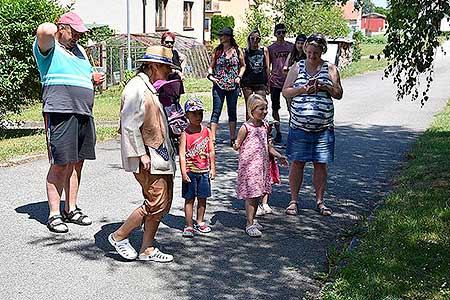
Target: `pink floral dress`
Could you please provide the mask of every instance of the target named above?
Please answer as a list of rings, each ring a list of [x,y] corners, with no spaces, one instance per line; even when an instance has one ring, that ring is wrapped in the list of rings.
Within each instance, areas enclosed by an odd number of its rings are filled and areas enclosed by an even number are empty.
[[[266,194],[270,194],[272,190],[269,163],[268,140],[268,124],[264,122],[261,126],[256,126],[250,122],[246,122],[243,124],[247,131],[246,137],[241,144],[239,151],[238,176],[237,183],[237,199],[244,199],[260,197]]]

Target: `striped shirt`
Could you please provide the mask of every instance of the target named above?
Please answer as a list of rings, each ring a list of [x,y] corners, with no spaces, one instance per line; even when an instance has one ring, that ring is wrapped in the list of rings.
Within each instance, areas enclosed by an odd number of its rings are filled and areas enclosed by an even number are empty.
[[[300,129],[312,132],[318,132],[333,127],[334,111],[333,100],[327,91],[319,91],[314,94],[308,94],[304,93],[296,96],[292,99],[290,109],[291,112],[290,127],[294,129]],[[326,61],[323,63],[319,72],[313,76],[308,73],[305,66],[305,60],[300,60],[296,65],[298,68],[298,75],[292,87],[298,87],[307,84],[310,79],[312,78],[316,79],[325,84],[333,85],[328,72],[328,62]]]
[[[41,53],[36,39],[33,45],[33,54],[36,60],[43,88],[43,112],[56,113],[73,113],[91,116],[94,99],[94,90],[92,80],[92,68],[85,52],[81,46],[77,45],[70,51],[66,49],[59,43],[55,39],[55,45],[45,56]]]

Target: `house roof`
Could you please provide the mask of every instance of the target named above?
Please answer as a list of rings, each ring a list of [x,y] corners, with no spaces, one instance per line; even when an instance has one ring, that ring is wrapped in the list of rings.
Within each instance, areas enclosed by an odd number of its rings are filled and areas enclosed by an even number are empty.
[[[163,34],[157,33],[148,33],[146,34],[130,34],[130,41],[134,46],[138,45],[139,46],[143,46],[160,45],[161,35]],[[175,47],[178,49],[183,49],[188,48],[188,49],[196,47],[204,47],[203,44],[196,41],[195,38],[191,37],[184,36],[177,33],[174,34],[176,35],[175,42]],[[125,45],[127,40],[127,34],[117,34],[107,39],[107,42],[115,42],[119,44]]]
[[[379,18],[386,19],[386,16],[382,14],[376,13],[370,13],[362,15],[362,18]]]

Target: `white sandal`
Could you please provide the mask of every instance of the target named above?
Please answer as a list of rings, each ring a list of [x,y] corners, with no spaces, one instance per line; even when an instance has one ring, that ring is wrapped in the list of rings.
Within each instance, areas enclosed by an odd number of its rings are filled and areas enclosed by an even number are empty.
[[[131,245],[128,238],[121,241],[115,241],[112,235],[112,233],[108,236],[108,240],[113,247],[115,248],[119,255],[128,260],[134,260],[138,256],[136,251],[135,250]]]
[[[261,237],[262,235],[261,231],[258,229],[256,225],[251,225],[247,227],[246,228],[246,233],[251,237]]]
[[[154,248],[154,250],[151,255],[140,254],[138,258],[138,260],[145,261],[151,261],[164,263],[173,261],[173,256],[169,254],[166,254],[162,252],[157,248]]]
[[[262,225],[255,219],[253,221],[253,226],[254,226],[260,231],[262,231],[264,229]]]

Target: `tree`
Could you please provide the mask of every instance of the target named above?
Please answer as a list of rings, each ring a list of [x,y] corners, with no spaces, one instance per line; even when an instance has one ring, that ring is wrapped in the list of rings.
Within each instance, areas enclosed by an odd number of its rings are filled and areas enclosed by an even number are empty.
[[[440,29],[440,22],[446,15],[450,15],[450,2],[445,0],[426,0],[418,1],[390,0],[390,12],[387,17],[389,25],[387,32],[388,43],[383,52],[390,63],[385,71],[385,77],[393,76],[394,81],[397,85],[397,99],[401,99],[407,96],[411,95],[413,100],[420,99],[422,106],[428,99],[428,93],[432,82],[434,53],[440,44],[438,39],[441,34]],[[424,90],[420,91],[420,83],[419,76],[424,73],[426,77],[426,86]]]
[[[362,14],[366,14],[370,13],[375,12],[375,4],[370,0],[362,0],[361,6],[362,10]]]
[[[213,15],[211,19],[211,39],[217,39],[219,31],[224,27],[229,27],[233,29],[235,25],[234,17],[233,16],[229,16]]]
[[[61,14],[65,12],[63,8],[59,6],[55,0],[0,0],[0,119],[4,117],[7,112],[19,112],[22,107],[40,98],[41,85],[38,71],[32,53],[32,46],[38,25],[44,22],[54,22]]]

